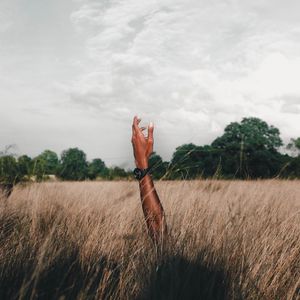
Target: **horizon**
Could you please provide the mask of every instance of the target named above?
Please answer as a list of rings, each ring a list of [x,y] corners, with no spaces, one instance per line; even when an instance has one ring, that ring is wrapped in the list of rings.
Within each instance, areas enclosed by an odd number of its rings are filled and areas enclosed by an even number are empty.
[[[45,151],[52,151],[56,153],[60,160],[63,152],[68,150],[72,148],[76,148],[82,151],[86,154],[86,158],[88,162],[92,162],[95,159],[101,159],[105,163],[106,167],[110,168],[119,167],[123,168],[126,170],[131,170],[135,168],[133,155],[132,157],[133,163],[125,166],[116,164],[108,165],[106,159],[102,157],[88,157],[87,153],[82,149],[76,146],[70,147],[64,149],[59,153],[52,149],[44,149],[39,153],[37,155],[33,156],[27,153],[18,153],[18,147],[14,143],[10,145],[6,145],[5,149],[0,149],[0,155],[11,155],[15,157],[19,157],[23,155],[26,155],[34,159]],[[279,130],[279,136],[281,139],[283,144],[275,149],[283,155],[288,155],[293,157],[293,150],[288,148],[288,143],[292,143],[292,139],[288,141],[284,141],[281,136],[280,128],[276,128]],[[168,159],[165,159],[154,149],[153,153],[162,157],[163,161],[170,163],[172,160],[173,155],[176,151],[177,147],[185,145],[191,144],[202,147],[206,146],[210,146],[219,136],[213,139],[210,143],[204,144],[197,144],[190,142],[186,142],[185,144],[177,145],[174,149],[171,155]],[[274,126],[271,124],[266,124],[270,127]],[[226,132],[224,127],[222,135]],[[234,122],[229,122],[231,123],[226,125],[227,126]],[[255,117],[248,117],[251,118],[257,118]],[[260,120],[263,121],[265,120]]]

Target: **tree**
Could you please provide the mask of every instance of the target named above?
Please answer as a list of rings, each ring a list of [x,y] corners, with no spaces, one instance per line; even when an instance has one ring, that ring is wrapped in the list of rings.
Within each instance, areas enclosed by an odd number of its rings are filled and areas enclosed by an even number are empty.
[[[184,144],[184,145],[177,147],[173,154],[170,167],[168,171],[168,179],[194,179],[198,177],[210,177],[214,176],[218,168],[219,163],[218,150],[209,145],[201,146],[197,146],[193,144]]]
[[[163,162],[162,157],[157,154],[154,152],[153,152],[150,157],[149,160],[149,165],[151,169],[152,178],[157,180],[163,178],[166,174],[168,167],[169,163],[167,162]]]
[[[88,165],[86,159],[86,154],[81,150],[77,148],[70,148],[70,149],[63,151],[61,157],[61,164],[57,172],[58,176],[64,180],[83,180],[87,178],[88,174]]]
[[[109,171],[108,179],[112,180],[115,179],[121,179],[128,178],[128,173],[122,168],[115,166],[117,167],[110,168]]]
[[[236,149],[240,149],[242,142],[246,150],[250,149],[273,150],[283,145],[282,141],[280,137],[280,130],[273,126],[270,126],[265,122],[258,118],[251,117],[242,119],[241,123],[235,122],[231,123],[225,128],[224,133],[221,137],[217,138],[211,145],[216,148]]]
[[[300,155],[300,137],[299,137],[295,139],[293,138],[292,138],[287,146],[287,149],[290,150],[292,155],[295,156],[296,156]]]
[[[49,150],[45,150],[33,160],[33,173],[36,177],[37,182],[38,181],[43,181],[41,180],[45,179],[45,175],[56,174],[58,170],[59,164],[59,160],[57,154],[53,151]]]
[[[250,117],[252,118],[244,118],[241,123],[235,122],[231,123],[226,127],[223,135],[215,140],[212,144],[213,148],[220,150],[220,159],[222,162],[222,171],[231,177],[263,177],[274,176],[280,169],[280,155],[277,150],[283,143],[280,137],[280,133],[278,129],[257,118]]]
[[[191,143],[189,144],[185,144],[178,147],[176,149],[172,156],[168,178],[173,179],[194,179],[199,173],[199,163],[201,163],[197,154],[198,146],[195,145]]]
[[[104,177],[106,174],[107,173],[106,170],[107,169],[104,162],[101,159],[97,158],[95,159],[93,159],[92,162],[88,164],[88,178],[92,180],[97,178],[98,177]]]
[[[295,139],[292,138],[287,146],[287,149],[291,151],[292,159],[291,157],[287,164],[287,166],[284,170],[283,174],[283,177],[290,178],[300,178],[300,137],[299,137]]]
[[[287,165],[287,166],[284,170],[282,177],[289,178],[300,178],[300,155],[291,159]]]
[[[7,184],[11,184],[13,185],[17,183],[21,180],[21,177],[18,170],[18,166],[15,157],[9,155],[5,155],[5,156],[0,157],[0,183],[5,185]]]
[[[45,164],[46,164],[45,160],[41,159],[38,157],[37,157],[33,159],[33,174],[38,182],[42,181],[44,178],[46,174],[46,168]]]
[[[29,179],[33,172],[33,163],[32,159],[28,156],[27,155],[23,155],[18,158],[18,169],[21,176],[27,176]]]
[[[45,150],[35,159],[40,162],[41,165],[43,165],[44,171],[44,173],[48,175],[51,174],[55,174],[57,170],[59,164],[59,160],[57,154],[53,151],[49,150]]]
[[[296,138],[298,139],[292,139],[292,141],[295,147],[299,150],[300,150],[300,137]]]

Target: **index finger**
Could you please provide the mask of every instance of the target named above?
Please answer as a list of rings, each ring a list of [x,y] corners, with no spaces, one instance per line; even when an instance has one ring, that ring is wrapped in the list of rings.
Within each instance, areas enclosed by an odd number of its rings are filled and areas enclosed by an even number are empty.
[[[137,116],[134,116],[132,126],[132,133],[134,136],[137,132],[136,131],[138,127],[137,123],[138,119]]]
[[[141,120],[141,119],[136,116],[135,116],[133,120],[133,126],[134,134],[139,134],[143,135],[141,128],[140,129],[139,124]]]

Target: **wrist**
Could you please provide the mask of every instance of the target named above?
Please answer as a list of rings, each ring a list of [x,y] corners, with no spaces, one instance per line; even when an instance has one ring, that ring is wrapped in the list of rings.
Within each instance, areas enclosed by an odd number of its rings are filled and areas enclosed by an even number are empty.
[[[143,169],[137,168],[136,167],[133,171],[135,178],[140,181],[148,175],[150,170],[148,169],[150,168]]]
[[[148,162],[147,160],[144,160],[140,161],[136,161],[136,167],[140,169],[147,169],[149,167]]]

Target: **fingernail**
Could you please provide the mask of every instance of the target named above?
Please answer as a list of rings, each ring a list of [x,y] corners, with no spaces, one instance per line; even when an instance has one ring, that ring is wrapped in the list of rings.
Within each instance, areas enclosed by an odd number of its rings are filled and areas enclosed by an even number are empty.
[[[154,126],[153,122],[150,122],[149,126],[152,127]]]

